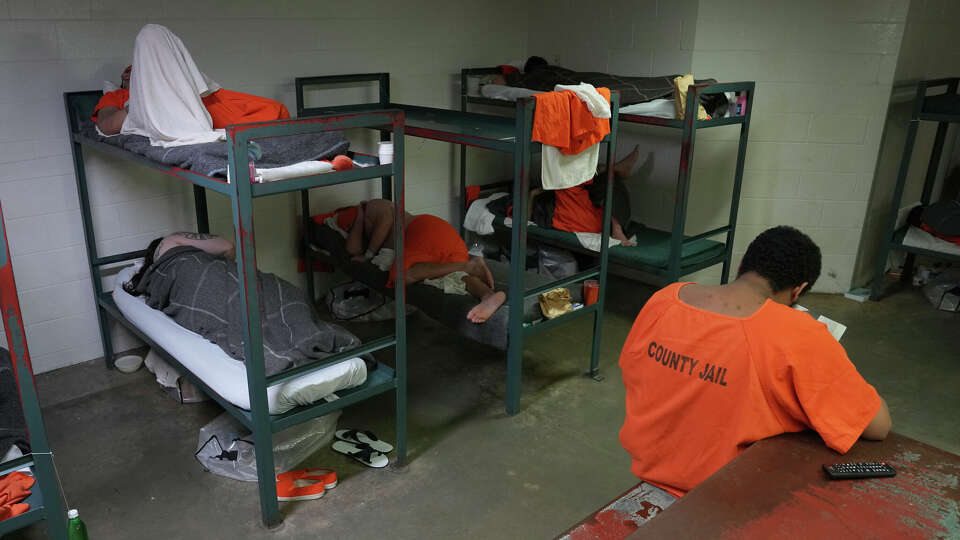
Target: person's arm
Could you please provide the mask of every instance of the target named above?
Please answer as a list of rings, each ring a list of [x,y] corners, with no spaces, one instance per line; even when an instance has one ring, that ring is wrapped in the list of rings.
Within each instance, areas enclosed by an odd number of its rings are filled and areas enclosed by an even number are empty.
[[[387,203],[380,206],[374,217],[373,230],[371,234],[367,250],[373,255],[377,254],[385,241],[389,236],[393,228],[394,223],[394,209],[392,203]]]
[[[362,257],[363,251],[363,237],[365,214],[363,204],[357,206],[357,214],[348,234],[345,247],[348,254],[355,258]]]
[[[171,247],[176,246],[190,246],[200,249],[205,252],[215,256],[223,256],[232,260],[235,256],[235,247],[233,242],[219,236],[205,233],[185,232],[178,232],[168,237]]]
[[[861,434],[861,438],[871,440],[884,440],[889,433],[892,426],[892,421],[890,415],[888,406],[885,400],[881,397],[881,406],[877,413]]]
[[[124,121],[127,114],[126,110],[114,107],[103,107],[98,111],[96,116],[97,124],[101,132],[105,135],[114,135],[120,133]]]

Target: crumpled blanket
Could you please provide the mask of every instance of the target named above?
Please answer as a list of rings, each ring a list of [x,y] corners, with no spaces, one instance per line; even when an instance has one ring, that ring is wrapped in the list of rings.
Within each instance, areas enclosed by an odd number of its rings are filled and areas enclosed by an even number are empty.
[[[235,262],[211,255],[190,246],[180,246],[169,250],[150,266],[139,283],[136,292],[145,295],[147,305],[162,311],[182,326],[219,345],[231,358],[244,361],[244,338],[240,292]],[[358,338],[341,327],[315,319],[312,307],[306,295],[296,287],[273,274],[258,272],[257,280],[263,341],[265,371],[267,376],[355,347],[361,343]]]
[[[98,133],[92,121],[87,120],[82,122],[80,129],[81,135],[145,157],[164,165],[179,167],[209,177],[227,177],[227,142],[215,142],[169,147],[152,146],[148,138],[140,135],[117,135],[106,137]],[[349,148],[349,142],[340,131],[324,132],[265,138],[251,143],[251,157],[258,169],[281,167],[304,161],[329,159],[339,154],[345,154]]]

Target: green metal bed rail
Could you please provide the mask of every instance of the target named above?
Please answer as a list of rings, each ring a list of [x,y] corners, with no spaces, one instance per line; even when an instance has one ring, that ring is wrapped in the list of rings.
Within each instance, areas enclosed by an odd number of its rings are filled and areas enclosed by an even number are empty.
[[[390,76],[384,72],[371,74],[323,76],[297,79],[299,113],[308,114],[334,111],[343,106],[302,108],[304,88],[308,86],[335,84],[345,82],[380,82],[381,93],[377,102],[399,108],[407,113],[406,134],[455,144],[468,145],[511,153],[514,160],[513,200],[515,225],[512,229],[511,256],[509,284],[509,294],[506,302],[511,314],[522,313],[527,290],[524,281],[527,238],[526,203],[530,187],[529,175],[532,155],[541,145],[531,140],[535,100],[530,98],[517,100],[515,118],[392,103],[389,96],[389,85],[382,82]],[[603,311],[607,281],[611,205],[605,204],[599,268],[598,275],[600,288],[597,304],[587,309],[577,310],[577,314],[595,314],[590,364],[587,375],[599,380],[598,370]],[[507,357],[506,412],[513,415],[519,409],[524,337],[529,333],[524,329],[522,317],[511,316],[508,323],[509,340]],[[609,164],[613,158],[617,133],[618,117],[614,116],[610,121],[610,133],[602,141],[607,147],[606,160]],[[613,188],[613,167],[607,167],[608,181],[604,201],[611,201]],[[571,320],[579,315],[559,318],[550,324],[543,323],[542,329]],[[619,92],[611,92],[611,107],[617,110],[619,103]],[[555,288],[560,283],[568,284],[572,281],[558,280],[548,288]],[[465,190],[461,175],[461,194]]]
[[[297,191],[305,201],[303,223],[309,222],[309,189],[381,177],[385,186],[399,195],[396,202],[398,210],[394,226],[396,255],[402,259],[404,222],[403,175],[403,152],[404,112],[397,110],[346,111],[333,115],[226,126],[227,181],[210,178],[177,168],[164,166],[79,135],[80,122],[91,114],[99,92],[65,93],[65,102],[89,262],[107,367],[112,367],[113,352],[107,317],[114,317],[150,345],[252,431],[255,443],[262,522],[270,528],[281,522],[276,492],[271,433],[392,389],[396,398],[396,442],[398,461],[402,464],[406,458],[406,329],[405,288],[396,288],[394,334],[345,352],[269,377],[265,375],[253,218],[253,198]],[[227,195],[231,200],[244,331],[244,353],[250,411],[245,411],[229,403],[122,316],[109,293],[102,290],[100,266],[142,256],[142,250],[103,257],[98,256],[83,158],[83,145],[145,165],[194,184],[198,230],[209,231],[204,187]],[[396,136],[393,164],[315,175],[263,184],[252,183],[253,165],[249,151],[251,142],[261,138],[369,127]],[[395,369],[382,366],[359,387],[341,392],[345,397],[329,403],[315,403],[275,417],[269,414],[267,388],[356,355],[393,346]],[[403,268],[396,278],[403,284]]]
[[[904,245],[903,240],[906,228],[897,229],[897,223],[919,125],[921,121],[937,122],[938,126],[927,168],[921,199],[922,206],[930,204],[948,129],[951,123],[960,123],[960,99],[957,95],[960,78],[953,77],[918,81],[913,109],[908,124],[908,128],[898,172],[897,181],[890,202],[881,250],[877,255],[873,281],[871,285],[871,300],[880,300],[886,292],[885,280],[887,257],[890,250],[907,251],[900,279],[901,284],[911,283],[916,255],[930,256],[947,260],[958,260],[956,256]],[[929,99],[936,100],[954,98],[950,103],[949,111],[925,112],[925,106]],[[927,96],[928,89],[946,87],[943,95]]]
[[[40,520],[45,520],[49,537],[58,540],[67,540],[67,527],[66,512],[62,503],[60,486],[46,434],[36,389],[30,357],[6,234],[5,221],[0,207],[0,308],[3,314],[3,322],[14,378],[17,385],[31,450],[30,454],[2,464],[4,475],[17,468],[29,465],[37,481],[33,489],[34,494],[25,501],[31,504],[30,510],[0,522],[0,536],[27,526]]]

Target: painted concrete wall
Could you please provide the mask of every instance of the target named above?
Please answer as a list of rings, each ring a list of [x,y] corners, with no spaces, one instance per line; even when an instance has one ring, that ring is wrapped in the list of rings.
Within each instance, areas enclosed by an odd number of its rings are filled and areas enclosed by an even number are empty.
[[[130,60],[134,36],[147,21],[167,25],[184,40],[201,69],[227,88],[278,99],[294,110],[293,77],[325,74],[391,71],[395,99],[415,104],[454,106],[454,75],[463,66],[493,64],[523,55],[526,37],[526,11],[509,2],[456,3],[430,0],[407,2],[364,0],[355,2],[164,0],[0,0],[0,196],[5,212],[14,265],[35,369],[40,372],[98,357],[102,350],[97,327],[62,102],[62,92],[100,88],[104,79],[116,79]],[[170,232],[193,228],[192,193],[184,186],[137,166],[87,152],[99,250],[104,254],[142,248],[151,238]],[[407,209],[447,216],[453,215],[455,152],[449,145],[407,140]],[[282,196],[257,202],[255,215],[258,256],[261,268],[299,282],[294,265],[298,205],[293,197]],[[371,188],[330,190],[314,195],[314,209],[325,210],[377,192]],[[233,234],[227,201],[211,193],[211,215],[214,232]],[[117,335],[119,349],[135,344],[128,336]]]
[[[960,44],[956,40],[955,22],[960,15],[960,3],[948,0],[913,0],[910,5],[894,78],[899,90],[894,92],[890,101],[866,216],[854,278],[855,284],[868,284],[874,279],[875,269],[885,237],[888,218],[915,94],[914,82],[918,80],[960,76]],[[920,200],[936,129],[936,123],[922,122],[919,127],[904,192],[899,204],[901,220]],[[957,144],[957,130],[952,126],[948,132],[939,174],[940,179],[948,171],[952,150]],[[942,87],[931,91],[932,95],[943,91]]]

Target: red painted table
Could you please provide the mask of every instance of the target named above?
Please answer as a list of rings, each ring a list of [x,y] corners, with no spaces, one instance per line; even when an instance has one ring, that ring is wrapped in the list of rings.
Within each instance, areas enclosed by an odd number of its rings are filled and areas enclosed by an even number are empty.
[[[571,529],[582,533],[577,538],[622,538],[625,525],[635,528],[630,538],[814,538],[820,540],[837,538],[960,538],[960,457],[897,434],[892,434],[883,442],[858,441],[848,453],[842,456],[827,448],[816,434],[807,432],[781,436],[756,443],[681,499],[641,526],[621,520],[611,526],[612,520],[598,521],[597,516],[618,506],[622,496]],[[897,477],[860,480],[830,481],[824,474],[821,464],[851,461],[886,461],[897,470]]]

